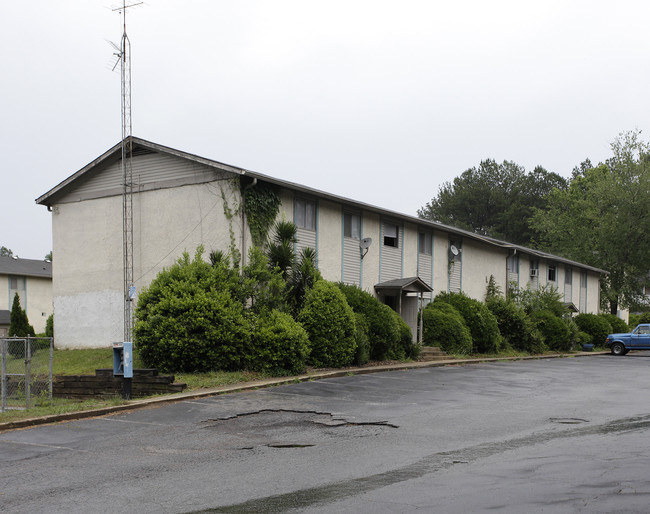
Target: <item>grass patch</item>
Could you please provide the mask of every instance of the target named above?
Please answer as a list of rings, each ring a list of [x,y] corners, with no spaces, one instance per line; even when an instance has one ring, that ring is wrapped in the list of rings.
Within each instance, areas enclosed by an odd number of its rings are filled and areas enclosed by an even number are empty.
[[[175,374],[175,382],[184,383],[188,386],[187,390],[192,390],[205,389],[245,382],[270,378],[270,375],[253,372],[236,372],[214,371],[213,372],[195,373],[183,373]]]
[[[70,399],[53,398],[51,405],[47,400],[40,401],[33,407],[27,410],[8,410],[0,413],[0,423],[45,416],[62,414],[118,405],[126,404],[125,400],[118,397],[107,399],[79,400]]]
[[[113,356],[112,347],[106,348],[80,349],[67,349],[63,350],[55,349],[53,356],[53,375],[94,375],[96,369],[108,368],[113,369]],[[138,354],[134,351],[134,368],[142,368],[143,366]]]

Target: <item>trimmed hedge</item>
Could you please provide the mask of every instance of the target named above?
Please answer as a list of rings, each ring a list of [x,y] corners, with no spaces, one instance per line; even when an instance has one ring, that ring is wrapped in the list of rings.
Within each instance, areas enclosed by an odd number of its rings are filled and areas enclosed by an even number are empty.
[[[533,353],[542,353],[547,350],[543,337],[536,325],[528,316],[523,308],[518,306],[513,302],[500,297],[492,297],[486,304],[490,311],[494,314],[497,319],[499,330],[505,341],[509,346],[517,350]]]
[[[267,315],[258,317],[251,343],[249,354],[248,369],[276,374],[297,374],[303,371],[310,347],[308,334],[305,329],[288,314],[277,310],[273,310]]]
[[[603,346],[605,342],[607,335],[613,332],[611,324],[605,317],[593,314],[581,313],[573,318],[580,330],[591,335],[593,344],[597,346]],[[627,329],[623,331],[627,333]]]
[[[571,338],[571,332],[566,323],[552,312],[548,310],[542,310],[532,313],[531,317],[535,322],[542,334],[545,342],[549,349],[557,351],[567,351],[571,350],[572,343]]]
[[[355,353],[354,362],[355,365],[361,365],[365,364],[369,361],[370,357],[369,325],[369,324],[365,316],[362,313],[354,312],[355,320],[355,339],[357,348]]]
[[[187,252],[171,267],[163,271],[145,288],[140,293],[135,313],[136,321],[133,333],[136,346],[144,364],[149,367],[156,367],[165,372],[183,372],[207,371],[216,369],[231,370],[242,369],[247,361],[246,352],[249,347],[253,326],[251,319],[244,315],[243,304],[231,296],[229,284],[232,280],[232,273],[224,262],[213,267],[202,260],[198,249],[194,258],[191,262]]]
[[[441,293],[434,298],[434,303],[441,302],[447,303],[455,307],[460,313],[464,319],[471,333],[473,342],[473,352],[482,353],[497,353],[502,342],[502,338],[499,329],[497,320],[484,303],[466,296],[464,293]]]
[[[382,360],[404,358],[405,352],[401,334],[403,330],[396,321],[395,316],[399,317],[392,309],[367,292],[355,285],[349,285],[337,282],[337,286],[345,296],[353,311],[364,315],[368,323],[368,336],[370,343],[370,360]]]
[[[470,354],[472,350],[472,339],[471,334],[461,314],[452,305],[442,302],[428,304],[423,313],[423,341],[426,346],[438,346],[444,351],[449,354],[458,354],[463,355]]]
[[[629,325],[624,321],[616,316],[610,313],[602,313],[598,315],[608,321],[611,327],[612,331],[611,333],[625,333],[630,331]],[[636,325],[633,327],[631,328],[636,328]]]
[[[303,325],[309,336],[311,350],[308,361],[311,365],[318,367],[342,367],[352,364],[356,352],[355,329],[355,317],[352,309],[348,304],[345,297],[335,284],[324,280],[318,280],[306,294],[303,307],[298,316],[298,321]]]

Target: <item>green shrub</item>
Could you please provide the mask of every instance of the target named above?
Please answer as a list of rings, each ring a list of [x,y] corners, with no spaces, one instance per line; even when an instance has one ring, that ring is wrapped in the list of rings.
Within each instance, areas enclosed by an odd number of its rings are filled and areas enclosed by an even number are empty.
[[[47,318],[46,322],[45,333],[45,337],[50,337],[50,338],[54,337],[53,318],[53,314],[52,314]]]
[[[22,337],[35,336],[35,332],[33,326],[29,324],[28,318],[25,310],[21,307],[18,293],[16,293],[14,297],[10,316],[9,337]]]
[[[389,358],[397,359],[402,360],[400,359],[410,358],[414,359],[418,357],[421,351],[420,345],[414,342],[411,328],[408,325],[401,317],[399,314],[391,309],[393,319],[398,328],[399,334],[399,343],[395,348],[395,350]]]
[[[550,311],[558,317],[562,317],[569,313],[564,301],[563,295],[559,293],[558,289],[551,285],[545,285],[536,290],[527,289],[513,289],[509,296],[512,299],[526,311],[529,315],[535,312],[545,310]]]
[[[630,331],[630,328],[627,323],[615,315],[608,313],[602,313],[597,315],[603,318],[608,321],[611,327],[612,331],[611,333],[625,333]]]
[[[642,323],[650,323],[650,312],[646,312],[642,314],[641,314],[639,318],[639,320],[637,324]]]
[[[576,337],[576,343],[581,346],[581,345],[586,344],[592,344],[593,339],[591,335],[585,332],[579,331]]]
[[[464,355],[472,353],[472,340],[470,331],[460,313],[452,305],[442,302],[431,303],[423,310],[423,341],[426,346],[438,346],[444,351],[449,354],[457,354]]]
[[[639,314],[629,314],[629,326],[632,330],[633,329],[640,323],[641,315]]]
[[[312,365],[318,367],[341,367],[349,365],[353,362],[356,350],[355,335],[355,320],[353,311],[347,302],[345,297],[335,284],[324,280],[318,280],[306,294],[303,307],[298,316],[298,320],[305,328],[309,336],[311,350],[308,361]]]
[[[500,297],[492,297],[486,304],[488,308],[496,317],[498,324],[499,330],[505,341],[509,346],[517,350],[524,351],[531,353],[543,353],[547,349],[544,343],[543,338],[536,325],[528,316],[522,307],[520,307],[513,302]]]
[[[357,348],[355,353],[354,362],[355,365],[361,365],[365,364],[370,360],[369,324],[366,318],[363,314],[356,312],[355,314],[355,339]]]
[[[247,353],[249,361],[246,366],[251,370],[256,371],[267,372],[278,375],[302,373],[309,351],[309,339],[306,330],[288,314],[275,310],[265,315],[257,318],[250,348]]]
[[[603,346],[607,335],[613,332],[612,327],[608,320],[601,316],[587,313],[581,313],[573,318],[580,330],[591,335],[593,344],[597,346]]]
[[[439,302],[447,303],[453,306],[459,311],[468,327],[472,336],[473,344],[473,352],[484,353],[498,353],[502,339],[498,326],[497,320],[484,303],[471,298],[462,293],[441,293],[434,298],[434,303]]]
[[[249,346],[253,323],[244,313],[244,307],[239,299],[234,299],[230,292],[236,278],[223,262],[214,266],[203,262],[201,255],[203,250],[200,246],[192,262],[187,252],[170,268],[162,271],[140,294],[135,314],[134,340],[141,359],[146,366],[156,367],[167,372],[185,372],[242,369],[246,361],[245,351]]]
[[[551,350],[560,351],[570,351],[572,344],[570,330],[565,322],[559,317],[549,310],[540,310],[532,313],[531,317],[535,322],[543,336],[546,344]]]
[[[400,353],[404,354],[400,344],[401,339],[400,328],[395,322],[395,312],[372,295],[357,286],[338,283],[338,287],[345,296],[348,303],[354,311],[364,315],[368,324],[368,336],[370,343],[370,359],[375,360],[382,360],[399,358]]]

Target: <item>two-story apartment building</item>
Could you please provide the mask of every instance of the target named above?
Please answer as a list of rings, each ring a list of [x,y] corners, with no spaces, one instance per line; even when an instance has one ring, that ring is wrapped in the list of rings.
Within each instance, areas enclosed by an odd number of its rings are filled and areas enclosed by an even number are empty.
[[[15,295],[18,294],[22,308],[26,311],[30,323],[37,333],[44,332],[47,319],[53,311],[52,282],[52,262],[3,256],[0,259],[0,291],[4,292],[0,297],[0,338],[8,335],[11,311]]]
[[[398,311],[415,331],[419,300],[428,301],[440,291],[459,291],[483,300],[490,275],[505,292],[510,283],[524,288],[552,284],[581,312],[597,312],[599,307],[599,282],[602,270],[556,256],[388,210],[187,153],[133,137],[133,258],[135,286],[139,289],[149,284],[159,271],[173,263],[186,249],[191,254],[200,243],[207,252],[218,249],[228,251],[234,244],[244,258],[252,242],[242,199],[245,190],[271,183],[282,198],[277,218],[294,221],[298,228],[297,250],[307,246],[317,250],[318,266],[324,278],[359,285]],[[54,267],[53,287],[56,341],[58,347],[105,346],[123,337],[123,252],[121,143],[116,145],[36,200],[52,212]]]

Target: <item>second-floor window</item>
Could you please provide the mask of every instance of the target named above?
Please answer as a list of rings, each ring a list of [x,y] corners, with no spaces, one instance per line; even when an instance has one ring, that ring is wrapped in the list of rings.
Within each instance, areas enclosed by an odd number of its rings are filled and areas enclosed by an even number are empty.
[[[295,223],[298,228],[302,228],[316,231],[316,202],[309,200],[298,198],[295,201]]]
[[[548,267],[547,280],[550,282],[555,282],[556,280],[556,266],[554,265],[549,265]]]
[[[357,240],[361,239],[361,219],[359,215],[350,213],[344,213],[344,236],[350,238],[357,239]]]
[[[396,247],[396,249],[399,245],[399,229],[397,225],[389,223],[384,223],[383,243],[385,246]]]
[[[429,232],[419,232],[419,253],[428,255],[432,255],[432,234]]]

